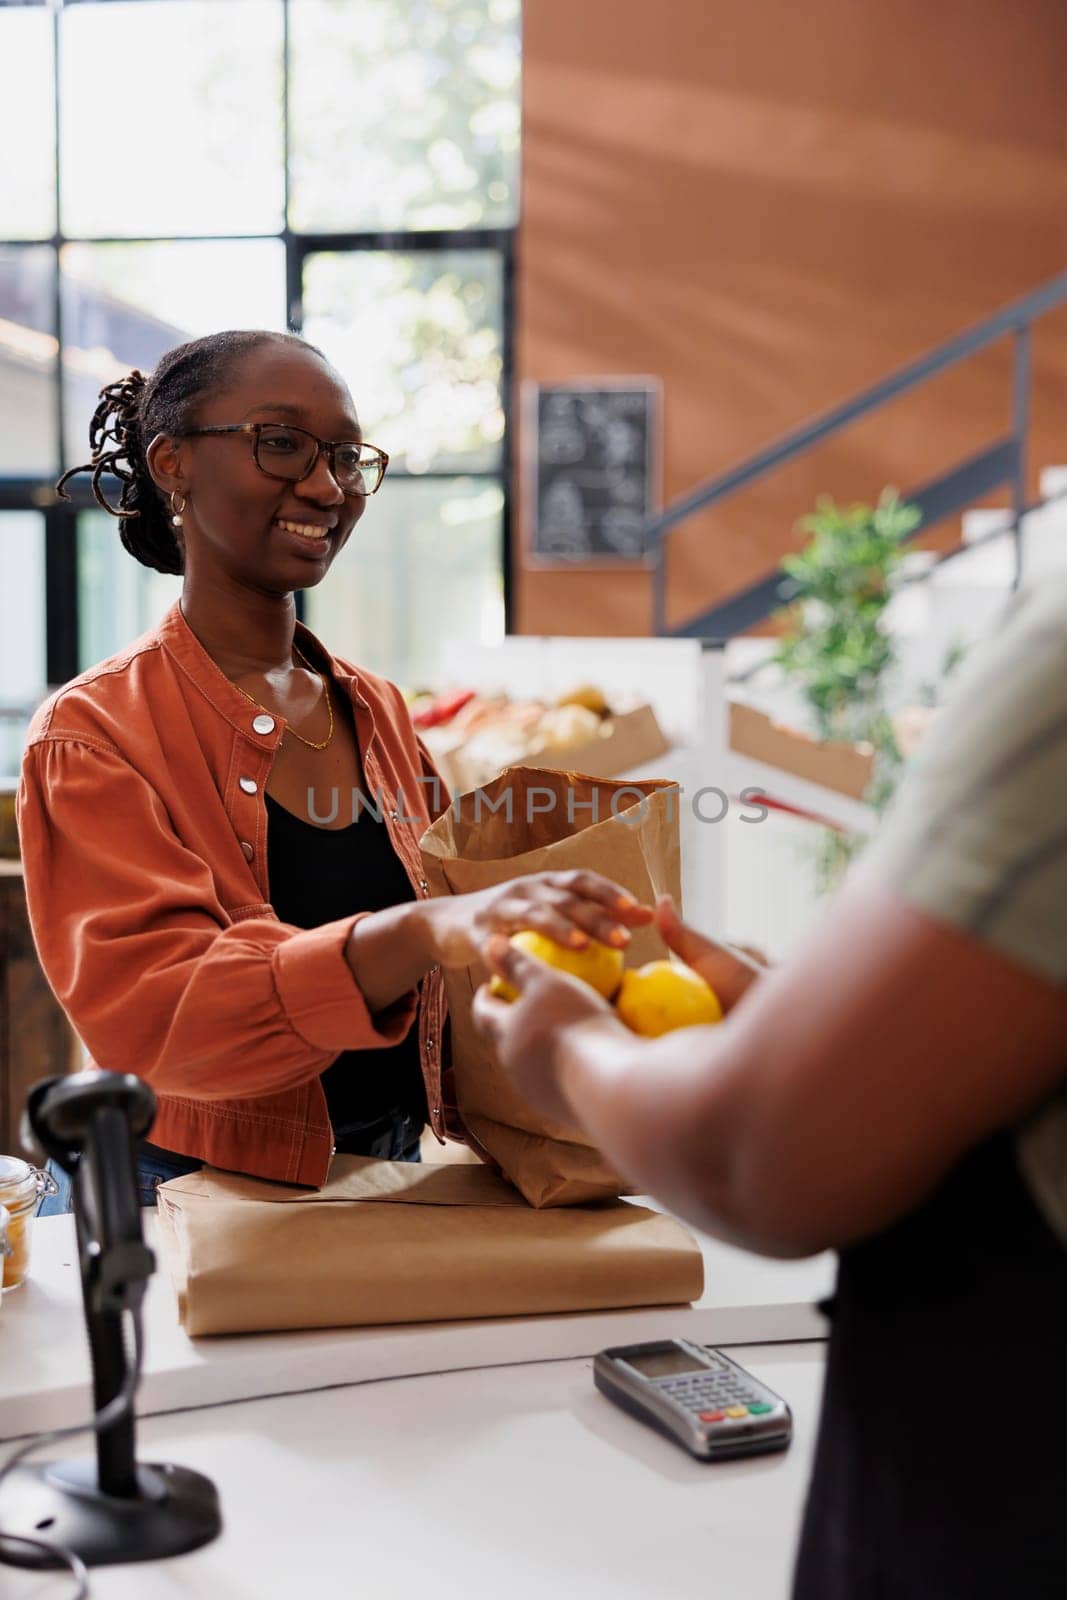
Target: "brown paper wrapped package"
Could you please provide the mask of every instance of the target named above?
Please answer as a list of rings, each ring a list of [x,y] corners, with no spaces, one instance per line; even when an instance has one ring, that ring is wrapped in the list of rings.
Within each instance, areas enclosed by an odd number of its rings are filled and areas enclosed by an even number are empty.
[[[585,868],[612,879],[645,905],[667,891],[681,905],[679,792],[676,784],[659,780],[625,783],[569,773],[514,766],[473,794],[463,796],[423,834],[420,851],[432,895],[477,891],[527,873]],[[444,975],[451,1028],[454,1087],[458,1108],[473,1139],[498,1165],[533,1207],[579,1204],[624,1193],[623,1181],[577,1129],[550,1121],[531,1108],[513,1088],[471,1020],[472,996],[488,975],[483,965],[447,969]],[[637,930],[626,952],[626,964],[634,967],[669,954],[657,933],[648,928]]]
[[[322,1191],[297,1190],[208,1169],[163,1184],[158,1191],[161,1250],[178,1299],[180,1320],[190,1335],[422,1322],[687,1303],[703,1293],[703,1262],[698,1246],[682,1226],[671,1218],[624,1201],[547,1212],[534,1210],[510,1186],[486,1167],[463,1165],[423,1166],[338,1156]]]

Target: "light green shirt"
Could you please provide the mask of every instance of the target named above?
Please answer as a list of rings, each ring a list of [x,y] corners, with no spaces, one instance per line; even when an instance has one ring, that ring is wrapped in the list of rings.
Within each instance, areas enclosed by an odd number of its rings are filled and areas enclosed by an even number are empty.
[[[952,700],[938,717],[863,864],[929,915],[955,924],[1035,973],[1067,986],[1067,575],[1045,579],[1016,596],[995,639],[986,643],[967,666]],[[1019,1166],[1040,1209],[1067,1245],[1067,1075],[1055,1095],[1017,1131]]]

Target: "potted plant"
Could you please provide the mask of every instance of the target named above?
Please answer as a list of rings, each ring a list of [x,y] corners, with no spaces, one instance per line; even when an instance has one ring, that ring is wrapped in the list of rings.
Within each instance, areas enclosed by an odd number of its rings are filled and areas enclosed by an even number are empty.
[[[922,518],[917,506],[902,502],[894,489],[884,490],[876,505],[841,506],[829,497],[820,497],[814,513],[802,519],[798,528],[811,536],[804,549],[781,562],[795,592],[787,613],[789,625],[774,658],[789,680],[798,686],[812,714],[814,730],[819,739],[869,746],[873,751],[873,775],[863,799],[878,812],[885,808],[896,785],[902,759],[885,701],[886,681],[895,664],[895,644],[883,618],[899,581],[905,542]],[[839,880],[861,841],[852,835],[830,831],[820,863],[821,886],[830,888]]]

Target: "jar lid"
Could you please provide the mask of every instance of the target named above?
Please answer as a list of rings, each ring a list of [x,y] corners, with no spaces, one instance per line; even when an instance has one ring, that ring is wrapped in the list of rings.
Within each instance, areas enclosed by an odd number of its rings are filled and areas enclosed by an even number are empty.
[[[0,1202],[15,1203],[23,1201],[29,1196],[37,1193],[38,1181],[38,1170],[20,1157],[0,1156]]]

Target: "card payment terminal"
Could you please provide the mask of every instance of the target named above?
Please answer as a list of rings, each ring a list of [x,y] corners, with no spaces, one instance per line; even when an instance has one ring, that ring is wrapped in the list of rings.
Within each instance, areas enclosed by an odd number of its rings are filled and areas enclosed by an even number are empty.
[[[594,1361],[594,1383],[607,1397],[643,1421],[665,1433],[701,1460],[717,1460],[786,1449],[792,1434],[792,1416],[787,1403],[723,1353],[680,1339],[614,1347],[598,1353]]]

